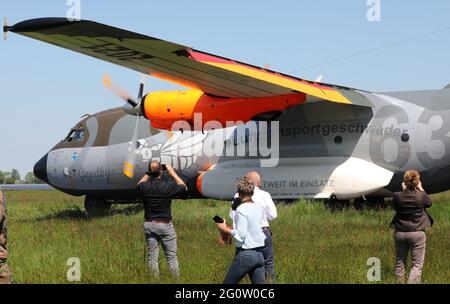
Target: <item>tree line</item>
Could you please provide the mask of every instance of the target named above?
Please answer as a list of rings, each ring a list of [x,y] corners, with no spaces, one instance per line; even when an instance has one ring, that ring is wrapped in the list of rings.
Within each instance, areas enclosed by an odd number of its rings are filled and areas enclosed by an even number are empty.
[[[0,184],[43,184],[43,182],[36,177],[33,172],[28,172],[22,180],[20,173],[17,169],[13,169],[9,172],[5,172],[0,170]]]

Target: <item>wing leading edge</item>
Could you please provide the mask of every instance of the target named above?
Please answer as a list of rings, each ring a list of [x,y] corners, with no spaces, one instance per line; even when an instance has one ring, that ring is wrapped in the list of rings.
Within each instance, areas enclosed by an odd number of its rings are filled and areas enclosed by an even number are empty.
[[[204,92],[216,96],[234,98],[251,98],[277,96],[298,92],[304,93],[311,97],[339,103],[366,106],[372,106],[370,101],[355,89],[309,81],[268,70],[196,50],[186,46],[147,36],[91,21],[84,20],[71,22],[64,18],[41,18],[23,21],[12,26],[5,26],[3,31],[9,31],[119,65],[191,88],[199,89]]]

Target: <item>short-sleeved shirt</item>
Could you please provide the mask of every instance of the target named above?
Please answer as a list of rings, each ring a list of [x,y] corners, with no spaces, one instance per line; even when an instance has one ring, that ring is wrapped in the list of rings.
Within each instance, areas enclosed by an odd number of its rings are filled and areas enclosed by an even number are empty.
[[[172,178],[151,178],[146,182],[139,184],[138,188],[144,205],[144,215],[146,220],[158,219],[167,220],[172,220],[171,207],[172,198],[185,193],[187,188],[183,185],[177,185]]]

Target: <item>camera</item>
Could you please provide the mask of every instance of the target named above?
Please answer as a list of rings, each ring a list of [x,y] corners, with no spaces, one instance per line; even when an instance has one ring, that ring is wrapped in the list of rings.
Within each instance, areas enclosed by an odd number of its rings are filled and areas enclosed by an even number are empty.
[[[213,220],[217,223],[223,223],[224,221],[224,219],[217,215],[215,216],[214,216]]]

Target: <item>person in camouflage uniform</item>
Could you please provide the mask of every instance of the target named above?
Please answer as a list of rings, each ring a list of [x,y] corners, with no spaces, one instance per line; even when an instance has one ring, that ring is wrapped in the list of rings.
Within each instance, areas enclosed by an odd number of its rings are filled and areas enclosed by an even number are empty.
[[[0,284],[7,284],[11,283],[11,276],[7,262],[8,255],[7,248],[7,227],[6,204],[6,197],[2,189],[0,187]]]

